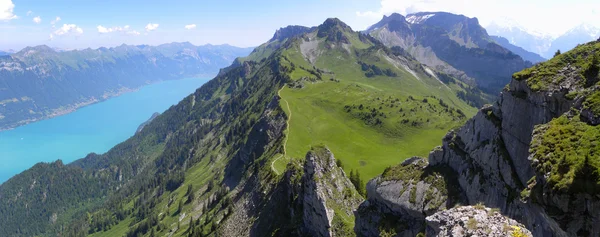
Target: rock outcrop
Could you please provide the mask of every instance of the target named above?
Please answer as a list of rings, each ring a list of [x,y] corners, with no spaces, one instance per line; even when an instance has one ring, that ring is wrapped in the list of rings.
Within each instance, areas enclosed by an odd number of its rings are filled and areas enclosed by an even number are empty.
[[[426,218],[427,224],[426,236],[431,237],[444,237],[481,236],[496,237],[511,236],[528,237],[532,236],[531,232],[518,222],[502,215],[496,210],[479,206],[467,206],[463,207],[458,207],[436,213]]]
[[[251,181],[245,186],[254,190],[243,190],[239,211],[230,219],[225,224],[230,231],[221,234],[228,236],[353,236],[354,213],[364,199],[357,191],[341,167],[338,167],[336,160],[330,150],[324,147],[313,147],[307,154],[304,160],[291,160],[287,167],[285,172],[273,186],[262,186],[268,182]]]
[[[337,166],[336,161],[332,153],[326,148],[314,148],[307,154],[304,166],[304,174],[302,178],[302,191],[303,221],[302,232],[309,236],[337,236],[337,232],[350,231],[352,229],[345,229],[346,221],[352,217],[359,204],[364,200],[356,191],[353,185],[346,176],[342,168]]]
[[[465,202],[464,196],[460,195],[460,188],[456,182],[456,175],[446,167],[428,167],[425,158],[414,157],[405,161],[399,166],[386,169],[382,175],[370,181],[367,186],[368,201],[362,204],[359,209],[355,227],[355,231],[361,236],[377,236],[382,229],[401,236],[413,236],[425,230],[424,218],[438,211],[454,206],[458,203]]]

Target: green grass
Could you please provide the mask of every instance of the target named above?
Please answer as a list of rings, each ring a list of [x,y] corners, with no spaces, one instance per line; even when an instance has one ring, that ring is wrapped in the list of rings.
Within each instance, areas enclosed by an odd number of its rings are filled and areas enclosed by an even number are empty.
[[[577,68],[582,78],[586,77],[584,69],[589,68],[592,55],[598,55],[600,52],[600,43],[594,42],[581,45],[568,52],[559,55],[545,62],[526,69],[522,71],[518,72],[513,75],[513,78],[517,80],[526,80],[528,85],[533,91],[546,90],[550,85],[562,82],[566,78],[558,71],[568,66],[573,66]],[[584,80],[583,80],[578,83],[584,84]]]
[[[587,97],[583,104],[584,109],[588,109],[595,115],[600,115],[600,91],[594,91],[593,94]]]
[[[530,150],[533,155],[534,159],[538,160],[539,164],[536,168],[543,173],[549,173],[548,185],[555,190],[562,191],[588,192],[593,194],[600,192],[600,179],[599,175],[600,169],[600,127],[596,126],[592,126],[579,120],[579,116],[570,119],[564,115],[536,129]]]
[[[375,52],[364,53],[361,60],[379,67],[393,69],[399,77],[378,76],[367,78],[355,59],[347,54],[344,49],[330,51],[318,59],[316,64],[317,68],[332,72],[323,74],[323,81],[313,83],[305,82],[302,89],[284,88],[280,93],[282,100],[280,104],[288,116],[292,114],[288,131],[289,135],[286,147],[287,153],[285,157],[277,160],[273,165],[277,171],[282,171],[291,158],[302,159],[312,146],[323,144],[327,145],[338,159],[342,160],[348,173],[352,168],[360,171],[362,176],[369,179],[381,174],[386,166],[395,165],[412,156],[427,156],[432,148],[441,144],[441,139],[448,130],[461,124],[477,111],[454,96],[455,90],[448,89],[433,78],[419,74],[419,79],[387,62]],[[308,66],[299,51],[292,48],[283,54],[296,65]],[[374,125],[373,118],[365,118],[373,109],[377,111],[377,117],[382,123]],[[304,75],[296,69],[291,75],[294,81]],[[439,98],[449,105],[449,111],[440,105]],[[461,109],[466,116],[459,115],[457,109]],[[340,82],[329,81],[330,77]],[[360,104],[364,105],[362,110],[358,108]],[[289,103],[290,112],[285,102]],[[412,127],[412,122],[419,124]],[[410,120],[403,124],[402,120]]]
[[[129,225],[132,221],[134,219],[130,217],[120,222],[116,225],[111,227],[109,230],[100,232],[92,233],[94,234],[89,235],[89,237],[113,237],[124,236],[127,232],[129,229]]]

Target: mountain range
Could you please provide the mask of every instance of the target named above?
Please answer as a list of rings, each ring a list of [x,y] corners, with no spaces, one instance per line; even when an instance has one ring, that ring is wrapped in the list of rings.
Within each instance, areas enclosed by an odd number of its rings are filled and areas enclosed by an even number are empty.
[[[516,54],[523,58],[525,60],[533,63],[537,63],[541,62],[546,61],[546,59],[539,55],[535,53],[526,50],[521,47],[511,44],[508,39],[505,38],[500,36],[496,36],[490,35],[491,39],[496,43]]]
[[[526,236],[599,236],[600,228],[593,223],[598,219],[599,147],[595,142],[600,138],[600,42],[588,43],[534,66],[495,42],[475,19],[447,13],[436,12],[388,16],[365,32],[356,32],[339,19],[331,18],[316,27],[290,26],[279,29],[269,41],[255,48],[250,55],[238,58],[214,78],[176,105],[145,123],[134,136],[103,154],[91,154],[68,165],[60,161],[38,164],[0,185],[0,236],[436,236]],[[160,55],[170,55],[171,50],[164,47]],[[491,93],[502,90],[497,100]]]
[[[565,52],[572,49],[577,45],[598,39],[600,36],[600,29],[596,27],[586,23],[581,24],[557,36],[552,36],[535,32],[528,29],[513,21],[499,23],[497,22],[493,22],[486,27],[487,30],[490,35],[499,36],[507,39],[511,44],[519,46],[526,50],[542,56],[547,59],[552,58],[558,50]]]
[[[156,46],[138,46],[122,45],[118,47],[64,51],[59,52],[47,46],[28,47],[18,52],[0,58],[0,117],[0,130],[12,128],[35,121],[52,117],[71,112],[83,106],[103,100],[138,88],[143,85],[163,80],[179,79],[184,77],[216,75],[219,69],[228,65],[237,57],[246,55],[253,49],[241,48],[225,45],[216,46],[212,45],[196,46],[189,43],[172,43]]]
[[[0,51],[0,56],[4,56],[12,54],[13,52],[4,51]]]

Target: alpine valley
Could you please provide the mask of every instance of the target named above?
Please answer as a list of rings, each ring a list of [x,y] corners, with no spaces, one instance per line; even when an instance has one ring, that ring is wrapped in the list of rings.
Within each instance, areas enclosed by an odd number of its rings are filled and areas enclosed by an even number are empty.
[[[246,57],[240,57],[192,94],[142,126],[136,134],[104,154],[92,154],[66,165],[62,161],[40,163],[0,185],[0,236],[534,236],[599,236],[599,204],[600,138],[600,42],[590,42],[535,66],[496,42],[479,24],[477,19],[443,12],[388,15],[364,32],[356,32],[339,19],[331,18],[316,27],[290,26],[279,29],[269,41],[257,47]],[[115,53],[139,52],[156,56],[152,62],[181,60],[174,51],[124,46],[108,50]],[[139,72],[170,76],[201,72],[194,65],[202,65],[200,59],[173,71],[149,66],[150,73],[140,66]],[[26,69],[28,51],[46,52],[43,48],[31,48],[4,58],[4,67]],[[104,64],[72,64],[89,71],[100,71]],[[43,74],[62,67],[46,61],[47,68],[31,69]],[[92,54],[103,55],[101,48]]]

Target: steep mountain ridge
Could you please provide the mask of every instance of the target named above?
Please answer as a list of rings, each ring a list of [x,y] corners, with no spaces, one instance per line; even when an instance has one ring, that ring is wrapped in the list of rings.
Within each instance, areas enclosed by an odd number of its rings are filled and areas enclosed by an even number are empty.
[[[477,19],[443,12],[423,12],[421,13],[410,14],[406,17],[396,13],[385,17],[378,23],[369,28],[366,32],[379,40],[389,47],[398,46],[402,48],[422,63],[453,76],[492,94],[496,94],[509,80],[511,74],[532,65],[515,54],[495,43],[487,34],[486,30],[480,26]]]
[[[143,85],[163,80],[179,79],[184,77],[216,74],[219,68],[227,66],[237,57],[246,55],[250,50],[228,46],[195,46],[188,43],[163,44],[155,47],[122,45],[112,48],[87,49],[58,52],[47,46],[28,47],[16,53],[0,58],[0,112],[0,130],[12,128],[35,121],[71,112],[83,106],[103,100],[138,88]]]

